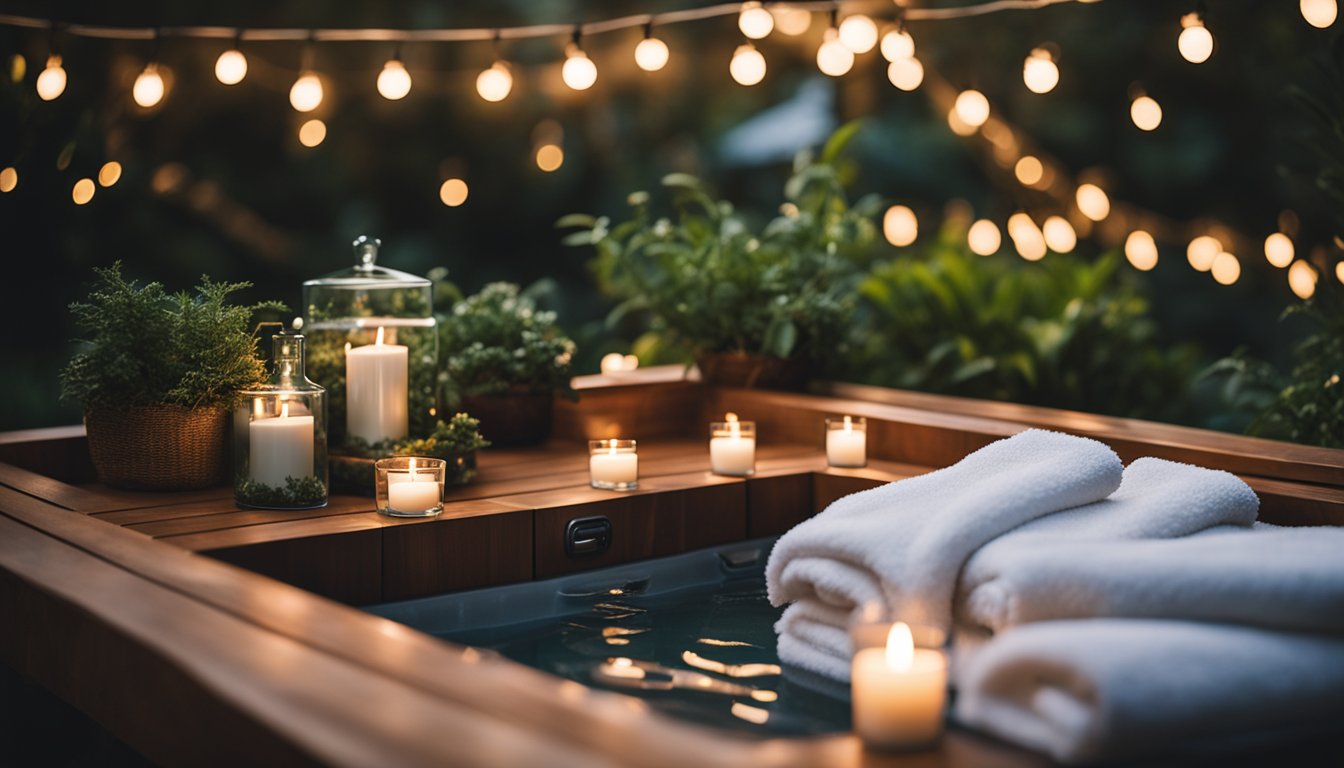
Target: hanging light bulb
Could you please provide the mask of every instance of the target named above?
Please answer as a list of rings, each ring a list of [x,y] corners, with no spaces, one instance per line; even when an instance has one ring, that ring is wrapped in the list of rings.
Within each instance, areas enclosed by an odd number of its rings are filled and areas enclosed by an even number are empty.
[[[1024,259],[1030,261],[1038,261],[1046,255],[1047,245],[1043,235],[1028,214],[1019,211],[1011,216],[1008,221],[1008,232],[1019,254]]]
[[[0,193],[7,193],[13,191],[17,186],[19,179],[17,169],[11,166],[0,170]]]
[[[162,77],[158,71],[157,62],[150,62],[135,80],[132,91],[133,100],[138,105],[144,108],[151,108],[158,104],[163,98],[165,91],[165,85]]]
[[[1182,16],[1180,21],[1182,28],[1177,41],[1179,51],[1182,57],[1190,63],[1199,64],[1208,60],[1212,55],[1214,48],[1214,38],[1205,25],[1201,15],[1197,12],[1191,12]]]
[[[1014,167],[1014,172],[1018,181],[1025,186],[1031,187],[1040,182],[1044,175],[1044,166],[1038,158],[1030,155],[1025,155],[1018,160]]]
[[[1290,289],[1301,299],[1305,300],[1310,298],[1314,295],[1318,278],[1316,270],[1306,261],[1298,260],[1292,263],[1287,273]]]
[[[1059,80],[1059,69],[1050,50],[1044,47],[1038,47],[1033,49],[1024,62],[1023,71],[1023,79],[1027,88],[1035,94],[1046,94],[1055,88]]]
[[[1105,191],[1095,184],[1086,183],[1079,186],[1076,193],[1076,202],[1080,212],[1090,220],[1100,222],[1110,214],[1110,201]]]
[[[886,212],[883,218],[883,231],[886,238],[893,246],[900,247],[908,246],[916,240],[918,232],[918,224],[916,215],[909,207],[902,205],[892,205]]]
[[[1145,94],[1140,94],[1132,101],[1130,110],[1131,118],[1135,126],[1145,131],[1152,131],[1159,127],[1162,119],[1162,110],[1157,101]]]
[[[214,70],[217,80],[224,85],[236,85],[244,79],[248,70],[248,63],[245,56],[238,47],[236,40],[234,47],[221,53],[216,61]]]
[[[489,102],[499,102],[507,97],[511,91],[513,80],[509,65],[500,59],[479,74],[476,81],[476,86],[479,96]]]
[[[538,147],[535,154],[535,160],[539,169],[545,172],[552,172],[558,169],[563,165],[564,155],[562,148],[556,144],[546,143]]]
[[[1330,27],[1336,20],[1338,11],[1336,0],[1300,0],[1300,11],[1306,21],[1313,27],[1322,29]]]
[[[72,199],[76,205],[84,205],[90,202],[96,190],[96,187],[92,179],[86,178],[81,178],[73,185],[72,192]]]
[[[743,2],[738,21],[739,28],[743,35],[750,39],[761,39],[767,37],[774,28],[774,16],[762,6],[762,2]]]
[[[305,69],[293,84],[290,90],[289,99],[292,107],[299,112],[310,112],[316,109],[322,103],[324,92],[322,81],[314,72]]]
[[[990,113],[990,103],[983,93],[973,89],[968,89],[958,94],[954,107],[956,113],[963,123],[974,128],[980,127],[988,120]]]
[[[642,69],[649,72],[658,71],[665,67],[670,57],[670,51],[665,42],[652,36],[652,21],[645,26],[645,36],[636,47],[634,55],[637,65]]]
[[[1288,267],[1294,259],[1295,251],[1292,240],[1285,234],[1281,232],[1276,232],[1267,237],[1264,244],[1264,250],[1266,258],[1271,265],[1280,268]]]
[[[852,68],[854,61],[854,53],[839,40],[839,33],[835,26],[831,26],[824,32],[823,41],[817,52],[816,58],[817,64],[821,72],[832,77],[838,77],[844,75]]]
[[[947,117],[947,121],[950,129],[955,134],[962,137],[968,137],[974,135],[977,131],[976,127],[969,125],[962,120],[955,108],[949,110]]]
[[[878,41],[878,30],[876,24],[868,16],[860,14],[847,16],[838,26],[838,38],[843,45],[855,54],[862,54],[872,50]]]
[[[443,182],[440,188],[440,199],[445,206],[452,207],[462,206],[468,198],[469,190],[467,183],[461,178],[449,178]]]
[[[783,35],[796,36],[803,34],[811,27],[812,13],[806,9],[784,4],[772,4],[770,10],[773,17],[774,27],[779,30]]]
[[[325,123],[319,119],[311,119],[306,121],[301,125],[298,133],[298,137],[301,144],[306,147],[311,148],[318,146],[324,141],[327,135],[327,128]]]
[[[588,90],[597,80],[597,68],[581,47],[580,42],[581,31],[577,29],[573,32],[573,37],[566,50],[566,59],[562,67],[562,78],[566,85],[574,90],[579,91]]]
[[[1076,232],[1067,220],[1059,216],[1050,216],[1045,221],[1042,228],[1044,240],[1049,249],[1061,254],[1072,252],[1076,246],[1077,242]]]
[[[120,163],[116,161],[108,161],[100,169],[97,177],[99,185],[106,188],[115,185],[121,177],[123,169]]]
[[[1217,238],[1207,235],[1201,235],[1191,240],[1187,248],[1187,260],[1192,267],[1199,271],[1209,271],[1219,253],[1223,252],[1223,245]]]
[[[1226,252],[1221,252],[1214,259],[1210,271],[1215,281],[1222,285],[1231,285],[1238,281],[1241,271],[1239,261],[1233,254]]]
[[[890,63],[887,71],[888,79],[894,86],[903,91],[913,91],[923,82],[924,70],[921,63],[913,57],[899,59]]]
[[[36,82],[36,89],[40,98],[45,101],[51,101],[57,98],[64,92],[67,82],[67,75],[62,65],[62,59],[59,55],[51,54],[48,58],[45,68],[38,76]]]
[[[1335,273],[1338,281],[1342,284],[1344,284],[1344,260],[1335,264]],[[0,182],[0,186],[4,185]]]
[[[737,47],[730,62],[730,75],[739,85],[750,86],[760,83],[764,78],[766,71],[766,62],[762,54],[751,43],[747,42]]]
[[[1002,239],[998,227],[988,219],[980,219],[972,224],[968,231],[968,246],[973,253],[982,256],[988,256],[997,252],[1001,246]]]
[[[376,81],[377,89],[380,95],[389,100],[400,100],[408,94],[412,86],[412,79],[400,58],[399,53],[386,62]]]
[[[896,26],[887,31],[881,38],[880,51],[883,57],[890,62],[895,62],[899,60],[913,57],[915,53],[915,46],[912,36],[901,26]]]
[[[1151,234],[1140,229],[1131,232],[1126,239],[1124,246],[1124,252],[1127,259],[1134,268],[1143,271],[1151,271],[1156,265],[1159,258],[1158,248]]]

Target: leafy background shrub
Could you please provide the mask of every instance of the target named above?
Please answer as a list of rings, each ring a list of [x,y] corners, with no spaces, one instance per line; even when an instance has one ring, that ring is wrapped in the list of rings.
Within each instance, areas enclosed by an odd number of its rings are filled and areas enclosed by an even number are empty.
[[[545,283],[536,284],[524,292],[513,283],[495,282],[486,285],[477,293],[454,303],[450,314],[439,321],[441,354],[449,401],[455,401],[464,395],[485,395],[516,391],[530,392],[569,391],[570,364],[575,348],[574,343],[562,333],[556,322],[556,312],[538,309],[536,297],[549,289]]]

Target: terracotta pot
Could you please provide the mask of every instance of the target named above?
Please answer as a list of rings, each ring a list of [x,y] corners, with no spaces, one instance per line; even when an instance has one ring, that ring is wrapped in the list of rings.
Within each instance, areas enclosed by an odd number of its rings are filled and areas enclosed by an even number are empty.
[[[695,356],[703,381],[713,384],[732,387],[801,390],[808,380],[808,367],[803,361],[737,352],[723,353],[706,353]]]
[[[494,446],[520,446],[537,444],[545,441],[551,432],[554,395],[550,392],[537,393],[520,392],[489,395],[463,396],[461,409],[480,421],[479,432]]]
[[[85,420],[89,450],[99,480],[108,485],[122,488],[152,490],[188,490],[222,484],[226,476],[226,435],[229,411],[222,407],[198,408],[170,405],[152,405],[121,409],[101,408],[86,411]]]

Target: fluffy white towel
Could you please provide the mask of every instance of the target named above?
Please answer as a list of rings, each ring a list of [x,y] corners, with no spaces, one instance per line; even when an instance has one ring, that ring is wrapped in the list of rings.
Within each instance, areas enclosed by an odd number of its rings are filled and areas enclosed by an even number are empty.
[[[1068,763],[1153,756],[1164,753],[1226,748],[1260,739],[1298,735],[1336,725],[1344,713],[1344,639],[1272,632],[1251,628],[1167,621],[1105,619],[1043,622],[1015,627],[989,641],[961,671],[963,686],[954,707],[958,721],[1043,751]]]
[[[781,661],[786,665],[806,670],[831,680],[847,683],[850,679],[851,644],[848,635],[849,610],[828,605],[816,600],[805,600],[794,603],[787,608],[774,627],[779,636],[777,650]]]
[[[1089,439],[1040,430],[1029,430],[979,449],[953,466],[841,498],[818,515],[796,526],[777,541],[767,565],[767,586],[772,604],[811,599],[842,609],[851,609],[874,597],[882,598],[896,616],[945,630],[950,629],[955,582],[963,564],[978,548],[1007,531],[1045,515],[1105,498],[1119,486],[1123,467],[1114,452],[1105,445]]]
[[[1331,545],[1314,544],[1312,537],[1281,530],[1264,538],[1237,539],[1236,534],[1177,539],[1222,525],[1246,535],[1258,512],[1258,498],[1244,482],[1227,472],[1143,457],[1126,468],[1119,490],[1105,500],[1036,520],[985,545],[968,560],[959,584],[958,620],[996,630],[1019,623],[1044,619],[1099,616],[1205,618],[1255,622],[1261,612],[1274,627],[1294,608],[1268,605],[1287,593],[1302,589],[1298,605],[1304,610],[1339,599],[1344,575],[1337,567],[1333,585],[1313,574],[1313,568],[1329,568],[1342,550],[1337,536]],[[1290,626],[1313,628],[1311,623]]]

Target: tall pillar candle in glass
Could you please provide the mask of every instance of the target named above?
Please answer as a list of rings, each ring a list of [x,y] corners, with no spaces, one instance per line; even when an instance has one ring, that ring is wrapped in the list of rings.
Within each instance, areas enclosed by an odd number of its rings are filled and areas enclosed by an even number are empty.
[[[310,375],[328,390],[331,403],[331,434],[335,445],[354,453],[368,453],[373,446],[406,438],[423,438],[432,433],[438,417],[438,388],[437,377],[438,331],[432,310],[432,283],[427,279],[377,265],[380,241],[363,235],[354,242],[355,266],[304,283],[305,328],[310,338]]]
[[[242,392],[234,417],[234,482],[235,500],[240,506],[273,509],[304,509],[325,506],[328,498],[326,407],[324,389],[305,378],[304,336],[280,332],[272,338],[272,377],[266,385]]]

